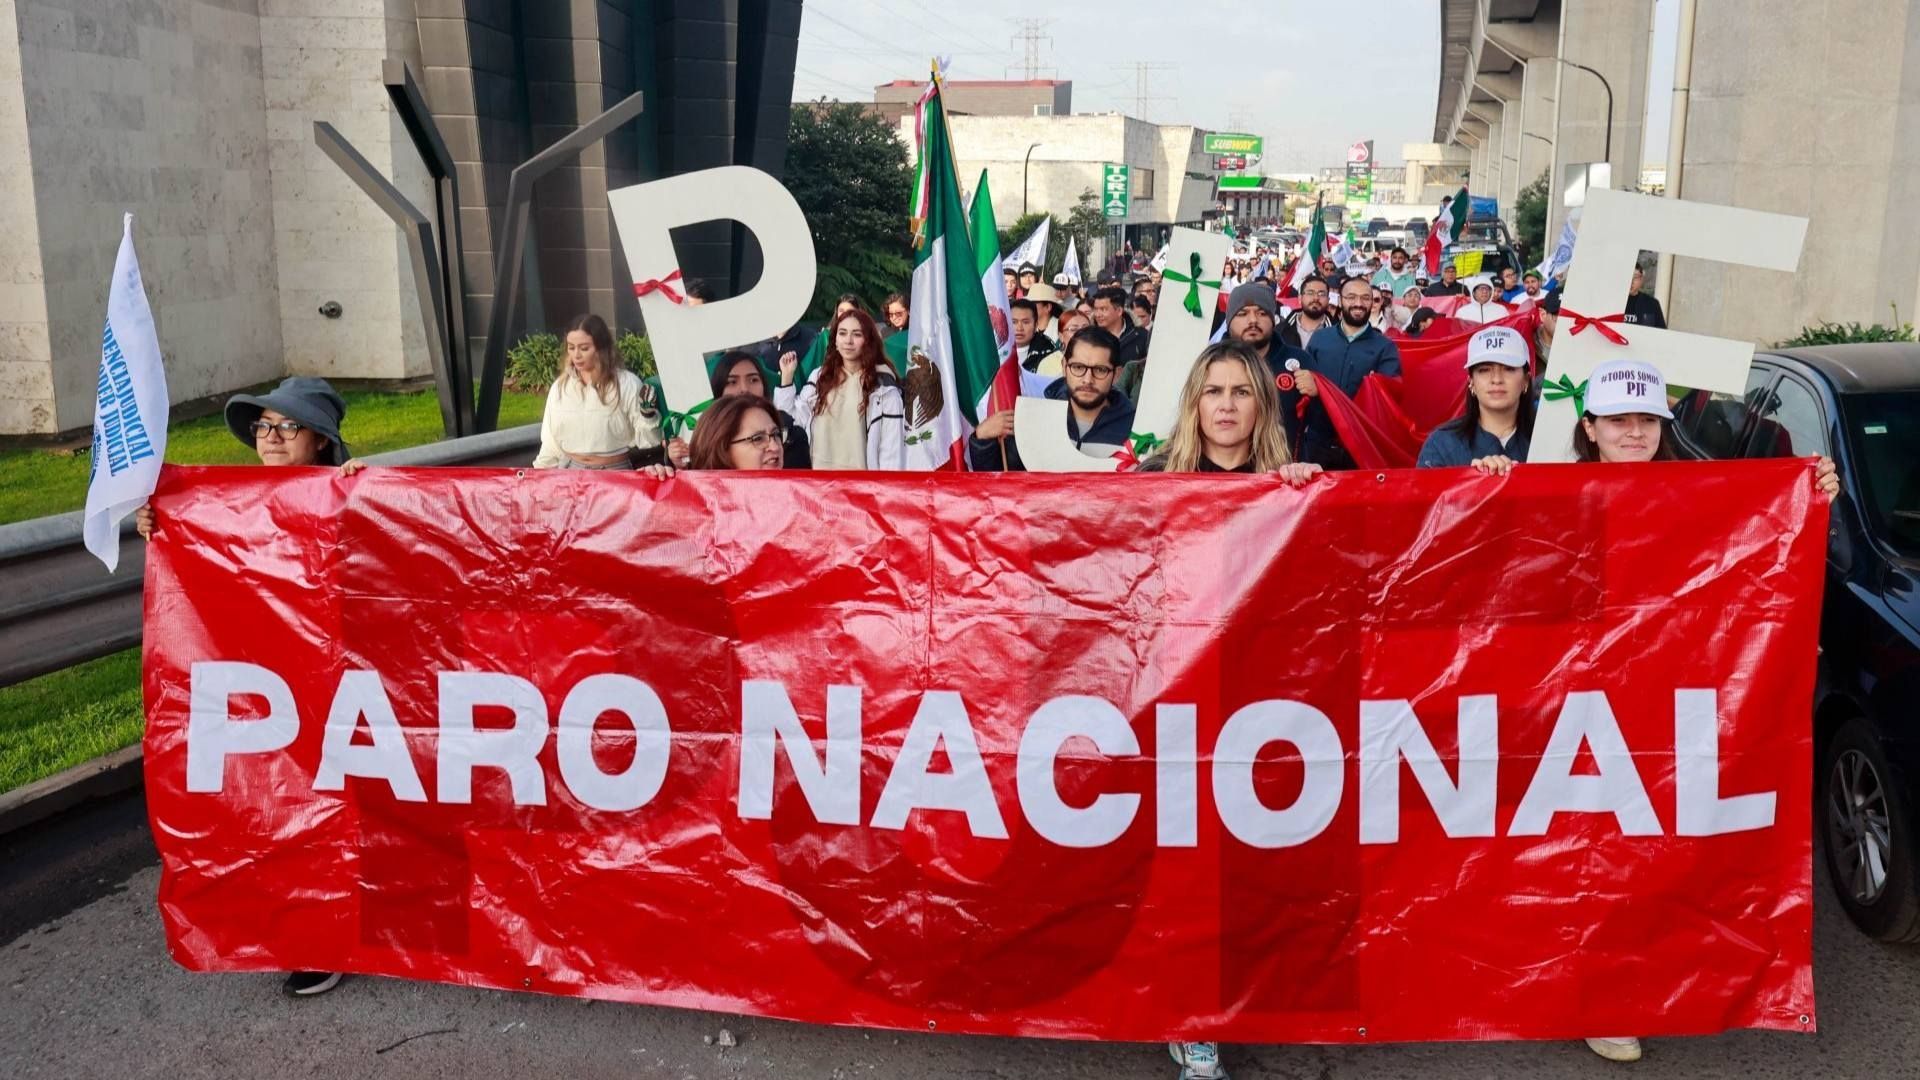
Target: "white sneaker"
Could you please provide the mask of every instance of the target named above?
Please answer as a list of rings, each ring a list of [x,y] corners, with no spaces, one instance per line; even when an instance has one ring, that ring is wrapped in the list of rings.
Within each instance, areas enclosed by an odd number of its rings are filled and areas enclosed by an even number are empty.
[[[1216,1042],[1169,1042],[1168,1047],[1170,1056],[1181,1067],[1180,1080],[1229,1080],[1228,1072],[1219,1064]]]
[[[1609,1061],[1628,1063],[1639,1061],[1643,1055],[1639,1039],[1634,1037],[1586,1038],[1586,1044],[1591,1051]]]

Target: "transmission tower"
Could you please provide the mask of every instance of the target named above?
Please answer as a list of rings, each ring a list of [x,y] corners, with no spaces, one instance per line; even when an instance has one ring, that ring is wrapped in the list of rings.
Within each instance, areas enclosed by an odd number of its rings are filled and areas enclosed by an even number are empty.
[[[1175,100],[1162,96],[1154,95],[1151,91],[1152,75],[1156,72],[1173,70],[1176,64],[1139,62],[1134,65],[1136,76],[1135,113],[1141,120],[1150,119],[1151,107],[1154,103]]]
[[[1031,18],[1019,20],[1020,30],[1010,41],[1017,51],[1024,51],[1023,63],[1005,69],[1010,77],[1015,69],[1023,70],[1023,79],[1030,81],[1040,78],[1042,71],[1057,75],[1056,69],[1041,66],[1040,43],[1044,41],[1051,47],[1054,40],[1043,32],[1052,20]]]

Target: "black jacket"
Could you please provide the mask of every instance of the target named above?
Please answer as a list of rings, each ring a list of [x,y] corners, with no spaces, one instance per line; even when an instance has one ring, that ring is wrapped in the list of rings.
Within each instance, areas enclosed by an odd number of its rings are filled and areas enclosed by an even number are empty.
[[[1647,293],[1634,293],[1629,296],[1624,307],[1625,322],[1664,329],[1666,325],[1662,308],[1657,299]]]
[[[1041,360],[1059,350],[1060,346],[1044,333],[1036,331],[1031,340],[1027,356],[1021,364],[1030,372],[1036,371]]]

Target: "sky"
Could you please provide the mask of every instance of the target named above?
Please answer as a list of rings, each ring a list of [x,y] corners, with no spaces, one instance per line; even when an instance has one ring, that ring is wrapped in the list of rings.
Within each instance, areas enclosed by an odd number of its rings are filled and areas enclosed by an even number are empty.
[[[1110,0],[1076,15],[1061,7],[1041,31],[1039,77],[1072,80],[1075,113],[1118,111],[1156,122],[1262,135],[1266,141],[1265,173],[1304,172],[1344,164],[1349,144],[1373,138],[1378,163],[1401,164],[1403,143],[1432,141],[1439,79],[1439,0],[1349,0],[1341,5],[1237,0],[1181,0],[1178,24],[1167,18],[1168,5],[1147,0]],[[969,0],[965,4],[863,0],[804,0],[794,99],[872,100],[872,86],[898,78],[925,79],[930,56],[948,56],[951,79],[1025,78],[1026,45],[1016,39],[1024,21],[1050,9],[1027,0]],[[1656,0],[1656,33],[1649,65],[1649,161],[1664,159],[1677,0]],[[1141,108],[1139,64],[1154,65],[1146,74],[1148,102]]]

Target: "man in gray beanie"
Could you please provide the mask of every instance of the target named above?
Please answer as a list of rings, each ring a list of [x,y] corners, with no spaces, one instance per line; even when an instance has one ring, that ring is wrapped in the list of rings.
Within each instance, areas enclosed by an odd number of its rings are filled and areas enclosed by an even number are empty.
[[[1238,342],[1251,348],[1266,361],[1281,399],[1281,418],[1287,429],[1289,446],[1297,439],[1297,396],[1294,374],[1287,366],[1289,360],[1298,362],[1295,371],[1310,359],[1304,350],[1287,344],[1275,333],[1277,306],[1273,286],[1260,282],[1250,282],[1236,287],[1228,296],[1224,340]]]

